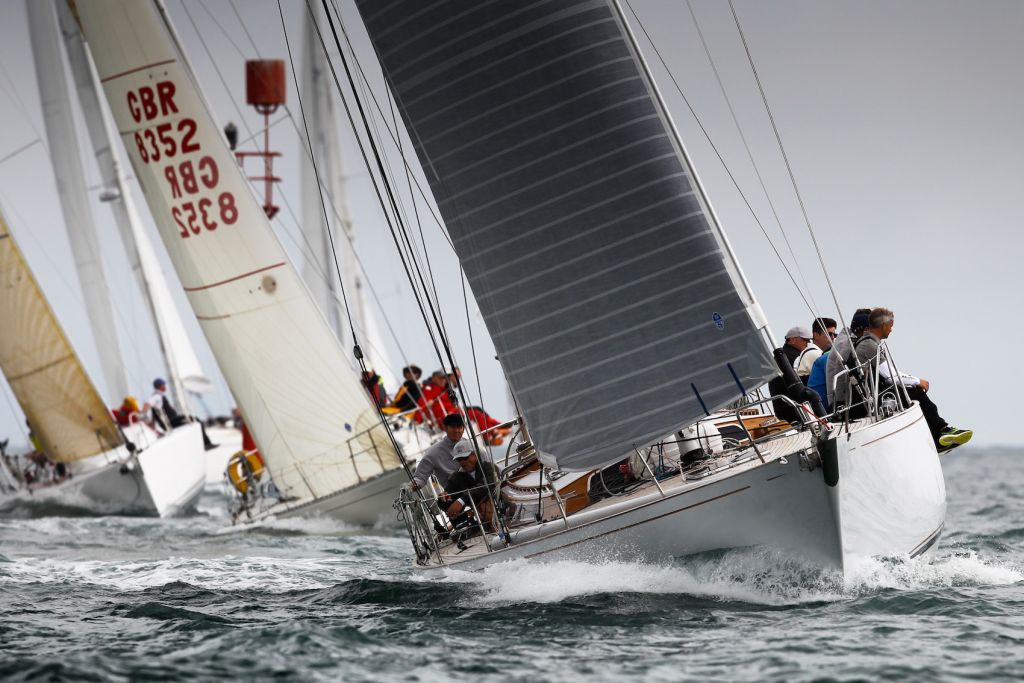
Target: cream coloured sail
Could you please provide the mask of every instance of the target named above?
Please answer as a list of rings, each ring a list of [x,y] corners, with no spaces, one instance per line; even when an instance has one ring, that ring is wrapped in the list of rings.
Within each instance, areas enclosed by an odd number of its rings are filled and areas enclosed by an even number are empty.
[[[399,465],[397,454],[391,448],[369,452],[359,446],[357,423],[373,408],[337,341],[271,227],[213,120],[161,4],[128,0],[79,0],[75,7],[118,128],[161,235],[204,332],[271,473],[284,495],[298,502],[336,492]]]
[[[48,457],[54,461],[70,462],[116,448],[123,442],[110,414],[70,345],[13,239],[2,215],[0,215],[0,321],[0,366],[15,396]]]
[[[27,7],[35,69],[48,141],[48,148],[66,228],[100,361],[103,382],[110,401],[119,400],[129,393],[128,380],[124,369],[110,294],[105,276],[100,248],[89,200],[73,117],[59,42],[55,8],[52,3],[28,1]]]
[[[157,329],[158,338],[179,404],[187,404],[186,390],[196,393],[205,393],[212,389],[212,384],[203,371],[193,346],[186,332],[152,243],[141,220],[125,177],[108,117],[103,110],[91,60],[85,47],[80,30],[66,2],[55,0],[60,29],[83,116],[105,189],[105,197],[119,230],[131,270],[135,275],[140,291],[144,292]]]

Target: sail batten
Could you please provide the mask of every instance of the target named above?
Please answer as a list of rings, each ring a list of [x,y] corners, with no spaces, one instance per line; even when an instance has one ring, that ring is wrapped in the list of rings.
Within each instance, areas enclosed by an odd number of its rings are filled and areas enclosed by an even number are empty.
[[[538,448],[567,469],[584,469],[609,463],[703,415],[706,406],[717,408],[773,375],[773,363],[749,314],[752,299],[738,285],[735,270],[693,173],[617,12],[608,0],[510,3],[435,2],[424,8],[412,0],[402,0],[381,11],[371,0],[356,0],[371,39],[512,388]],[[398,22],[415,12],[417,21]]]

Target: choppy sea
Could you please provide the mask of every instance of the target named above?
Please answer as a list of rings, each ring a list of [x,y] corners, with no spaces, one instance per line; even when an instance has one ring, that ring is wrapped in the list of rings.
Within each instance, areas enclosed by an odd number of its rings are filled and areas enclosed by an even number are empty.
[[[476,575],[453,571],[439,581],[419,578],[410,567],[408,542],[401,529],[358,530],[323,520],[279,522],[242,533],[218,534],[226,522],[220,491],[209,490],[192,516],[166,520],[98,515],[80,507],[17,498],[0,504],[0,679],[9,680],[218,680],[223,679],[468,681],[659,680],[1007,680],[1024,678],[1024,451],[967,449],[944,458],[949,504],[945,533],[934,562],[865,560],[847,582],[779,555],[753,549],[705,555],[656,566],[637,563],[521,562],[499,565]]]

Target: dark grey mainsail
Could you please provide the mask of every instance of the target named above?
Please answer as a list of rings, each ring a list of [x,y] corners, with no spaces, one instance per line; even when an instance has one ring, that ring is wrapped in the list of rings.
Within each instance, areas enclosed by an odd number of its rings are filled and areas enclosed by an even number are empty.
[[[356,0],[500,358],[537,447],[567,469],[585,469],[608,463],[739,397],[774,374],[772,360],[751,317],[756,305],[743,289],[714,230],[712,218],[615,9],[604,0],[559,0],[548,2],[441,2]]]

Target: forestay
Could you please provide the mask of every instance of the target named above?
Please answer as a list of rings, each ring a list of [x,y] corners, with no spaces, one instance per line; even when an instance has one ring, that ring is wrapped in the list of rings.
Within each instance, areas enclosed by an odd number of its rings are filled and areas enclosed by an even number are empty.
[[[65,336],[3,219],[0,215],[0,318],[3,322],[3,332],[0,336],[0,366],[17,400],[48,457],[53,461],[70,462],[116,448],[122,443],[116,425]]]
[[[116,122],[158,228],[192,306],[278,488],[296,503],[341,490],[398,465],[397,455],[388,445],[367,451],[353,440],[359,424],[374,424],[361,416],[372,415],[368,398],[319,310],[290,262],[213,120],[162,7],[153,2],[80,0],[75,5]]]
[[[560,0],[556,2],[421,3],[411,0],[384,3],[356,0],[514,393],[539,449],[568,469],[585,469],[617,460],[637,445],[649,443],[750,391],[773,374],[771,359],[754,322],[756,307],[733,268],[693,173],[614,7],[604,0]]]

